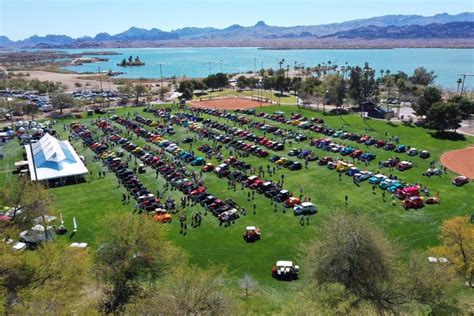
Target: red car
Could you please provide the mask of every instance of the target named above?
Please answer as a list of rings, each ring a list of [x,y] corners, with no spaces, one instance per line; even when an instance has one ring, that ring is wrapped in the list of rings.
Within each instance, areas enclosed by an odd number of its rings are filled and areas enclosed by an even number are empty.
[[[293,197],[289,197],[285,202],[285,206],[288,208],[292,208],[297,205],[301,204],[301,200],[299,198]]]
[[[350,154],[350,155],[352,158],[356,158],[362,155],[363,152],[361,150],[357,149],[355,151]]]
[[[405,209],[409,209],[411,208],[415,209],[422,208],[424,205],[424,201],[422,197],[416,196],[410,196],[412,197],[408,197],[402,201],[402,205]]]

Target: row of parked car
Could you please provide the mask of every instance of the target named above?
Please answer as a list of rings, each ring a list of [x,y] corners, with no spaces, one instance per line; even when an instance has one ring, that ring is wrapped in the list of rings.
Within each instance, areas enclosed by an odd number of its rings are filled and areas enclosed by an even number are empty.
[[[350,140],[368,146],[374,146],[389,151],[393,151],[397,153],[406,153],[410,156],[418,156],[423,159],[426,159],[430,157],[430,153],[426,150],[419,150],[406,145],[398,145],[393,142],[375,138],[368,135],[362,135],[345,131],[342,129],[333,129],[323,125],[324,121],[319,118],[310,118],[302,117],[299,113],[294,114],[288,119],[285,118],[284,113],[280,112],[275,114],[260,112],[255,116],[298,127],[304,130],[308,129],[331,137]],[[262,122],[253,122],[248,125],[273,133],[277,132],[276,136],[282,133],[280,129],[274,126],[269,125]],[[225,116],[221,111],[216,110],[206,114],[209,114],[222,117]],[[303,134],[294,136],[297,141],[305,140],[306,135]]]
[[[71,128],[93,152],[100,157],[105,165],[112,170],[120,182],[135,199],[140,210],[153,211],[161,207],[159,199],[155,198],[137,177],[132,170],[128,168],[127,163],[118,158],[113,151],[110,150],[106,144],[99,142],[94,139],[90,130],[81,124],[72,123]],[[104,121],[99,121],[97,124],[102,130],[108,133],[113,133],[118,132]]]
[[[202,180],[196,180],[191,172],[183,167],[179,167],[174,163],[165,160],[163,156],[155,152],[147,151],[128,141],[121,146],[132,153],[145,164],[156,170],[173,186],[185,194],[190,195],[193,201],[199,203],[204,207],[211,211],[221,222],[225,222],[237,219],[239,216],[236,203],[230,199],[222,200],[210,194],[206,189]],[[200,157],[195,157],[190,153],[180,148],[177,144],[164,139],[160,142],[155,144],[160,147],[170,154],[184,162],[194,165],[199,165],[204,164],[204,160]],[[150,133],[149,137],[143,137],[150,142],[154,134]],[[115,119],[118,123],[127,121],[124,119]],[[139,129],[135,129],[135,132],[143,136]],[[117,144],[123,142],[119,139],[116,139]],[[117,137],[122,137],[115,134],[112,138]],[[203,161],[199,163],[195,163],[195,161]]]

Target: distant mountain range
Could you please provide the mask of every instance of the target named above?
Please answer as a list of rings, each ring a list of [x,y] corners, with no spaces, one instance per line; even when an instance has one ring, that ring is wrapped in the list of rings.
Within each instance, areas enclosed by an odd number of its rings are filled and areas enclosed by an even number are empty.
[[[282,27],[278,26],[270,26],[261,21],[250,27],[246,27],[235,24],[223,29],[219,29],[211,27],[200,28],[196,27],[187,27],[171,31],[165,31],[155,28],[149,30],[135,27],[118,34],[99,33],[93,37],[74,38],[64,35],[53,35],[39,36],[35,35],[21,41],[12,41],[5,36],[0,36],[0,46],[7,48],[49,48],[128,47],[198,46],[258,46],[271,48],[276,47],[318,47],[330,43],[343,47],[351,47],[368,46],[363,43],[394,43],[393,47],[403,46],[403,41],[413,46],[427,46],[441,46],[456,44],[463,46],[474,47],[474,13],[468,12],[455,15],[450,15],[445,13],[427,17],[416,15],[390,15],[322,25]]]

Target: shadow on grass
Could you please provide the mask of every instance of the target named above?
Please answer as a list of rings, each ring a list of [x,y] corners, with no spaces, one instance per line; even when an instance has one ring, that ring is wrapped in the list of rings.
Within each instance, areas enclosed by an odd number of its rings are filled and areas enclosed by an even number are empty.
[[[387,122],[387,126],[388,125],[392,127],[398,127],[399,125],[394,123],[390,121],[391,122]]]
[[[457,132],[437,131],[433,132],[429,132],[430,136],[434,138],[444,140],[458,141],[462,141],[466,140],[466,137],[462,134],[457,133]]]

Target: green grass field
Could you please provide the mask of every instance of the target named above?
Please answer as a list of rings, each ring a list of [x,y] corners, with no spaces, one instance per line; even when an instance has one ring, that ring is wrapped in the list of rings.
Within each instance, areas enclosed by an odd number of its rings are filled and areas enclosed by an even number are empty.
[[[378,189],[372,194],[371,186],[365,181],[359,188],[352,183],[352,178],[344,175],[340,181],[336,172],[311,162],[308,169],[293,172],[286,169],[279,170],[272,180],[280,180],[281,173],[285,173],[285,187],[299,196],[300,186],[317,206],[319,211],[311,220],[309,225],[302,226],[290,210],[283,214],[281,206],[275,214],[269,199],[256,194],[255,200],[247,202],[248,189],[241,190],[239,184],[235,192],[227,188],[227,180],[218,178],[212,173],[205,174],[204,178],[209,191],[220,198],[232,198],[247,209],[248,215],[240,218],[231,227],[220,227],[216,218],[211,215],[205,216],[201,227],[191,228],[186,236],[179,233],[179,224],[176,219],[171,225],[169,238],[189,253],[191,262],[204,267],[214,264],[226,266],[231,274],[238,279],[248,272],[263,285],[281,290],[291,288],[295,284],[273,281],[270,272],[275,260],[297,260],[299,251],[304,243],[318,235],[318,226],[340,208],[349,215],[357,211],[368,214],[387,234],[390,238],[400,243],[406,255],[410,250],[423,250],[437,244],[438,228],[443,220],[459,215],[466,215],[473,212],[474,183],[459,188],[450,184],[454,174],[428,178],[421,176],[422,172],[429,167],[430,160],[438,160],[443,152],[468,146],[474,142],[474,138],[455,140],[439,139],[430,131],[419,128],[391,124],[384,121],[362,121],[360,117],[353,115],[344,117],[324,116],[327,125],[361,133],[370,128],[370,134],[382,138],[394,135],[400,136],[400,142],[421,149],[430,150],[432,159],[410,158],[417,163],[415,168],[404,172],[392,171],[402,179],[427,185],[433,193],[440,192],[441,203],[418,210],[405,211],[397,199],[397,205],[392,207],[388,194],[386,203],[382,199],[382,191]],[[95,236],[107,223],[102,220],[107,215],[122,212],[132,213],[134,204],[124,205],[120,202],[123,190],[112,173],[108,173],[105,179],[98,179],[101,162],[92,162],[92,150],[83,148],[79,141],[72,141],[73,146],[87,159],[87,166],[92,173],[85,183],[58,188],[49,189],[54,198],[54,211],[62,213],[67,225],[71,230],[73,215],[77,220],[79,229],[72,241],[86,241],[95,247]],[[10,171],[15,161],[22,159],[22,149],[15,140],[4,146],[4,158],[0,163],[0,184],[6,186],[13,176]],[[241,236],[246,225],[258,225],[262,231],[262,240],[252,244],[245,243]],[[147,173],[138,176],[152,192],[163,189],[163,177],[156,180],[154,170],[148,169]],[[377,154],[377,158],[368,169],[378,171],[378,161],[396,154],[372,147],[369,150]],[[179,141],[194,134],[181,127],[175,127],[177,134],[166,138]],[[136,112],[143,116],[155,119],[151,114],[143,112],[141,107],[116,110],[118,115]],[[282,110],[287,113],[301,111],[293,106],[273,106],[262,109],[266,112]],[[309,146],[306,140],[302,143],[294,143],[293,147],[313,149],[319,156],[337,156]],[[271,164],[268,160],[252,156],[243,159],[256,167]],[[57,129],[63,139],[67,139],[68,131],[63,130],[62,124],[69,124],[71,119],[58,122]],[[303,115],[313,117],[323,114],[301,109]],[[173,191],[164,194],[179,200],[181,192]],[[192,147],[198,155],[197,147],[207,141],[196,141]],[[148,144],[143,140],[133,137],[132,141],[140,145]],[[278,125],[285,129],[297,129],[270,121],[269,124]],[[322,135],[306,132],[311,138],[318,138]],[[344,206],[344,197],[347,193],[350,205]],[[251,211],[254,202],[257,206],[256,216]],[[287,145],[286,151],[278,154],[286,156],[291,146]],[[200,208],[196,207],[186,210],[190,214]],[[401,160],[409,158],[406,154],[400,154]],[[347,140],[340,140],[346,144],[357,144]],[[81,122],[89,124],[90,119],[82,119]],[[188,169],[198,171],[200,167],[192,167]],[[187,144],[182,144],[185,151],[189,148]],[[223,155],[228,156],[226,148]],[[302,272],[304,278],[304,266]]]
[[[240,96],[260,98],[261,96],[269,101],[278,102],[279,98],[279,92],[261,91],[257,89],[253,90],[254,91],[248,90],[242,90],[224,89],[226,90],[210,92],[204,95],[200,96],[194,96],[193,99],[198,100],[202,99],[203,100],[209,99],[209,97],[215,98],[220,97],[233,97]],[[281,98],[281,104],[292,105],[296,105],[297,100],[296,96],[285,94],[283,94]]]

